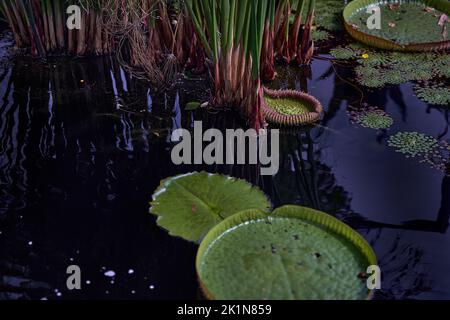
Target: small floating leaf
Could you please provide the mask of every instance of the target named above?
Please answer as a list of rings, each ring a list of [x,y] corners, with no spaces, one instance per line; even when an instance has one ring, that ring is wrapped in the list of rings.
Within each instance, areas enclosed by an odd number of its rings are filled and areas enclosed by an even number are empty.
[[[199,102],[190,102],[186,104],[185,110],[188,111],[193,111],[197,109],[201,106],[201,103]]]
[[[249,209],[256,209],[266,212],[270,210],[271,204],[263,192],[245,181],[226,176],[202,172],[189,174],[172,177],[162,181],[160,186],[153,195],[150,212],[158,216],[158,225],[168,230],[171,235],[179,236],[189,241],[198,242],[204,237],[209,230],[224,219],[238,212]]]
[[[294,300],[339,299],[367,299],[370,295],[366,282],[359,277],[371,265],[376,265],[376,258],[371,248],[359,234],[343,223],[327,214],[306,208],[294,206],[285,206],[274,211],[269,217],[255,210],[251,210],[237,214],[227,219],[210,231],[202,243],[197,256],[197,270],[202,288],[209,299],[256,300],[289,299]]]

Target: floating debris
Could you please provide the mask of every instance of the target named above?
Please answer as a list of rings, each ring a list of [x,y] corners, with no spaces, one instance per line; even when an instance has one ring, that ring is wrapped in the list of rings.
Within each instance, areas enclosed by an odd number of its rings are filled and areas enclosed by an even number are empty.
[[[107,277],[111,278],[115,277],[116,273],[113,271],[112,270],[104,272],[104,275]]]

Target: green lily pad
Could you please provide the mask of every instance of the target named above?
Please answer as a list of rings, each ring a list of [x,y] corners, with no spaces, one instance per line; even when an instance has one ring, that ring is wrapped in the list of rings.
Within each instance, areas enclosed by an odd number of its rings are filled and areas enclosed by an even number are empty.
[[[196,110],[201,107],[201,103],[199,102],[190,102],[188,103],[187,103],[185,107],[185,111],[192,111]]]
[[[359,234],[343,223],[327,214],[310,209],[296,206],[286,206],[276,210],[269,216],[256,210],[251,210],[234,215],[212,229],[201,244],[197,257],[196,267],[202,288],[209,299],[240,300],[278,300],[357,299],[368,299],[371,294],[367,287],[365,276],[368,266],[377,264],[373,250]]]
[[[349,3],[344,12],[344,17],[347,31],[356,39],[370,45],[385,49],[413,51],[426,51],[436,49],[444,49],[450,47],[450,39],[445,26],[450,9],[450,5],[448,1],[444,0],[405,0],[401,1],[391,0],[382,1],[378,0],[356,0]],[[376,7],[380,7],[380,28],[368,28],[368,18],[374,13],[370,11]]]
[[[231,177],[203,172],[196,172],[166,179],[162,181],[160,186],[154,193],[150,211],[153,214],[158,216],[157,224],[168,231],[171,235],[181,237],[189,241],[198,242],[216,225],[226,218],[241,211],[254,208],[267,212],[272,208],[270,202],[262,191],[243,180],[236,179]]]

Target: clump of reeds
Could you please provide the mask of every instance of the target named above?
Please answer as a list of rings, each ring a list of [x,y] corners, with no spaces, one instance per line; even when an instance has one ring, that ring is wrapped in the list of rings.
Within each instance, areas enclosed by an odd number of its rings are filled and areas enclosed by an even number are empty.
[[[264,34],[264,44],[262,50],[262,77],[266,80],[273,80],[275,76],[274,67],[274,60],[281,60],[287,63],[295,62],[300,65],[309,64],[312,58],[314,50],[314,45],[311,34],[315,11],[315,0],[280,0],[276,2],[276,6],[270,16],[270,18],[266,23]]]
[[[102,1],[98,0],[71,1],[55,0],[1,0],[0,7],[12,30],[17,48],[27,49],[32,55],[44,57],[49,55],[56,54],[97,55],[110,53],[113,49],[113,43],[110,35],[105,32],[104,25],[104,17],[102,13]],[[82,9],[81,12],[81,29],[69,30],[66,26],[66,22],[68,18],[67,7],[73,4],[79,5]]]
[[[246,1],[228,0],[224,1],[206,0],[188,0],[186,3],[193,21],[198,36],[202,42],[210,60],[209,68],[214,80],[214,94],[210,103],[217,107],[228,107],[235,108],[243,113],[250,121],[251,126],[258,129],[265,125],[262,109],[264,101],[260,75],[261,57],[264,29],[275,4],[275,0],[262,0]]]
[[[114,37],[118,45],[117,51],[119,58],[124,65],[138,77],[149,79],[156,84],[166,84],[171,82],[181,69],[187,67],[201,72],[203,64],[201,46],[197,40],[191,20],[187,18],[183,1],[141,0],[106,0],[105,7],[105,15],[107,19],[107,28],[110,35]]]

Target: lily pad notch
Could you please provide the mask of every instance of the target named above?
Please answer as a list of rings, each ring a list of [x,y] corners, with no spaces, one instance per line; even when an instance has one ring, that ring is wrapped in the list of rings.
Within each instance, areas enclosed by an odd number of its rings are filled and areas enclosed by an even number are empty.
[[[345,27],[348,33],[356,40],[367,45],[381,49],[388,50],[410,52],[430,51],[439,50],[446,50],[450,48],[450,40],[423,42],[411,42],[407,44],[401,44],[389,39],[371,34],[360,30],[358,26],[351,22],[352,18],[357,14],[371,7],[378,6],[386,6],[391,5],[400,7],[404,4],[421,4],[425,6],[439,11],[446,15],[450,15],[450,1],[446,0],[405,0],[401,1],[395,0],[387,0],[383,1],[377,0],[353,0],[345,8],[343,14]],[[406,30],[412,34],[415,30]]]
[[[183,238],[188,241],[199,243],[210,229],[228,217],[242,211],[255,208],[264,212],[270,212],[272,205],[266,195],[258,188],[243,180],[222,175],[203,172],[194,172],[168,178],[162,181],[160,185],[153,195],[153,200],[150,204],[150,213],[157,216],[157,225],[168,231],[170,235]]]
[[[312,124],[320,120],[323,113],[323,106],[316,98],[306,93],[295,90],[275,90],[264,88],[265,103],[263,105],[263,112],[267,122],[284,126],[295,126]],[[289,103],[289,107],[285,105]],[[290,112],[285,112],[287,110]]]

